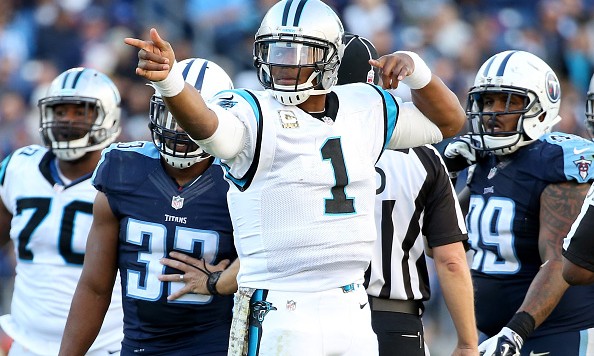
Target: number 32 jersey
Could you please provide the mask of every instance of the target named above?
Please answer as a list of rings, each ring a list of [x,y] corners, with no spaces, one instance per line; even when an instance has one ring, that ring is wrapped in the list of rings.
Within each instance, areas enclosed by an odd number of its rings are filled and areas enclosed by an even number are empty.
[[[92,207],[97,191],[90,183],[91,174],[64,186],[58,174],[55,156],[44,147],[32,145],[17,150],[0,164],[0,198],[12,216],[10,232],[18,261],[10,315],[3,316],[0,322],[3,329],[18,342],[38,354],[57,354],[74,292],[81,273],[87,237],[92,220]],[[101,331],[91,349],[107,346],[122,339],[122,312],[120,284],[117,280],[112,297],[112,301],[105,318]]]
[[[105,149],[93,177],[93,183],[98,190],[106,194],[111,208],[120,223],[118,250],[118,261],[123,287],[125,345],[135,348],[142,348],[155,353],[196,343],[201,335],[219,325],[228,331],[230,327],[233,296],[217,296],[194,294],[187,294],[174,301],[168,301],[167,297],[184,286],[183,282],[162,282],[157,279],[160,274],[180,273],[180,271],[162,265],[159,260],[169,256],[170,251],[178,251],[213,264],[225,259],[234,260],[236,256],[233,240],[233,230],[227,206],[226,196],[229,186],[223,177],[222,169],[216,160],[196,181],[181,188],[163,169],[159,153],[152,142],[115,143]],[[221,346],[226,350],[228,337]]]
[[[540,222],[540,197],[547,185],[569,181],[588,183],[594,181],[594,143],[574,135],[556,132],[544,135],[538,140],[510,155],[509,160],[497,162],[494,155],[487,156],[477,164],[469,184],[471,194],[470,203],[466,220],[469,238],[474,254],[472,266],[473,281],[476,289],[476,313],[478,329],[491,336],[497,333],[511,318],[521,304],[531,283],[543,262],[540,258],[538,245]],[[533,337],[566,331],[585,329],[594,326],[594,286],[570,287],[546,321],[534,332]]]

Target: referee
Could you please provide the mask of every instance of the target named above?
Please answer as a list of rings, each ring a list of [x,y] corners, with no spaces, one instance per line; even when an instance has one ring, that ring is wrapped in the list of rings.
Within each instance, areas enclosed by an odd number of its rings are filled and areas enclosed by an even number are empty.
[[[424,308],[423,302],[431,298],[425,251],[434,258],[438,278],[458,336],[457,346],[452,355],[478,355],[478,338],[475,325],[473,290],[465,253],[467,236],[461,211],[445,167],[437,150],[428,145],[405,150],[386,150],[376,165],[377,178],[376,205],[375,211],[377,236],[373,257],[366,275],[366,286],[372,312],[372,326],[378,337],[380,356],[399,355],[420,356],[429,354],[424,339],[422,316]],[[368,40],[352,34],[347,34],[345,53],[338,72],[338,85],[356,82],[378,83],[378,74],[367,60],[378,57],[376,49]]]

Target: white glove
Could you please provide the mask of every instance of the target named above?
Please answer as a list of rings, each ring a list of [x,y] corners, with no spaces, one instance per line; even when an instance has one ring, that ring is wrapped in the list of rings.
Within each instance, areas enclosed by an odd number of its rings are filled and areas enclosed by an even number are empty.
[[[470,135],[465,135],[454,138],[447,146],[444,151],[444,155],[446,158],[453,159],[457,156],[461,156],[465,158],[469,165],[475,164],[476,160],[476,153],[474,148],[472,148]]]
[[[520,351],[523,345],[524,340],[513,330],[507,327],[503,327],[501,331],[496,335],[486,340],[480,344],[478,348],[480,356],[520,356]]]

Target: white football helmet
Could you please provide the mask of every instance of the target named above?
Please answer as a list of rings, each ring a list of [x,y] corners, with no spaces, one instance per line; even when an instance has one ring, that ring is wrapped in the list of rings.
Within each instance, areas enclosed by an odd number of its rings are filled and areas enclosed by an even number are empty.
[[[590,82],[589,87],[587,94],[586,110],[585,115],[586,116],[585,123],[589,133],[592,138],[594,138],[594,75],[593,75]]]
[[[40,132],[44,143],[59,159],[69,161],[78,159],[88,152],[100,150],[106,147],[114,141],[120,132],[120,94],[113,82],[104,74],[92,69],[79,67],[67,70],[55,78],[49,86],[46,96],[40,99],[38,103],[40,110]],[[54,112],[55,106],[64,104],[84,105],[85,121],[76,121],[60,119]]]
[[[469,91],[467,109],[467,116],[471,124],[471,142],[474,149],[491,151],[498,155],[503,155],[513,153],[519,148],[532,142],[542,135],[551,131],[552,127],[561,120],[559,113],[561,94],[560,83],[555,73],[542,59],[528,52],[511,50],[499,53],[488,59],[481,67],[476,76],[474,85]],[[508,106],[511,95],[518,95],[524,98],[524,109],[512,111],[506,109],[500,112],[483,112],[483,95],[487,93],[502,93],[508,95]],[[508,115],[518,114],[517,130],[508,132],[496,132],[483,125],[483,119],[490,116],[490,120],[496,120],[498,115]]]
[[[310,95],[319,95],[327,93],[337,80],[338,69],[344,50],[344,29],[340,20],[334,11],[320,0],[282,0],[268,10],[255,37],[254,50],[254,64],[258,71],[258,79],[264,87],[271,90],[274,97],[281,103],[285,105],[299,105],[308,99]],[[275,78],[272,72],[273,67],[282,68],[298,68],[298,76],[304,68],[312,68],[313,72],[305,82],[300,84],[297,78]],[[294,83],[287,82],[294,79]]]
[[[157,90],[151,99],[149,114],[150,121],[149,125],[153,142],[166,162],[174,168],[184,169],[211,156],[195,143],[179,125],[167,108],[160,94]],[[190,58],[177,63],[183,68],[182,73],[185,81],[200,91],[204,100],[208,100],[221,91],[233,89],[233,84],[230,78],[224,70],[214,62],[199,58]]]

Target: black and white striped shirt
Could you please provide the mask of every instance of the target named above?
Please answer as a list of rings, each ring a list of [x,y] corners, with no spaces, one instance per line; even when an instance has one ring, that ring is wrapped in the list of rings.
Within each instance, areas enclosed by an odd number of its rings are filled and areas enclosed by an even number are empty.
[[[430,296],[428,272],[424,253],[425,247],[424,235],[429,248],[467,240],[465,224],[455,192],[450,182],[447,169],[436,149],[431,146],[424,146],[403,150],[386,150],[376,165],[377,181],[375,218],[378,239],[375,244],[371,265],[366,274],[367,294],[380,298],[404,300],[428,300]]]

